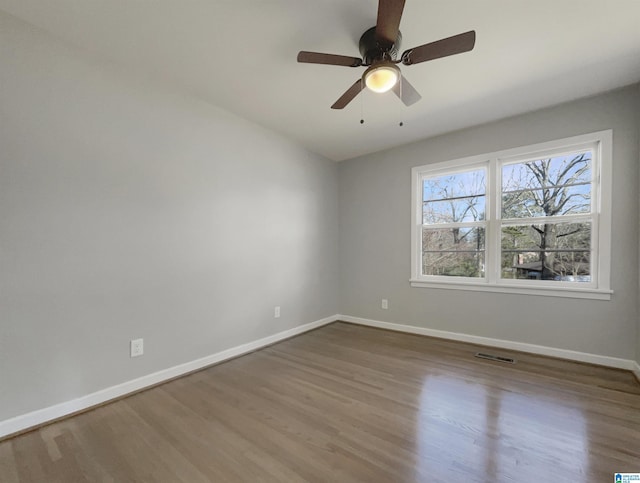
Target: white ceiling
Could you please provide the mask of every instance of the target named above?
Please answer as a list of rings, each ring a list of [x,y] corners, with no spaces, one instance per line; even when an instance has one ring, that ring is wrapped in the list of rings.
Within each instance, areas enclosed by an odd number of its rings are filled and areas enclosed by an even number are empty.
[[[0,0],[0,9],[101,56],[179,84],[205,100],[276,131],[333,160],[342,160],[450,131],[563,102],[640,81],[640,0],[407,0],[401,24],[402,50],[473,29],[478,33],[473,52],[401,68],[404,75],[422,95],[421,102],[406,108],[392,93],[376,94],[365,91],[341,112],[329,107],[362,73],[365,69],[296,63],[297,51],[304,50],[359,56],[358,39],[364,31],[375,24],[378,0]]]

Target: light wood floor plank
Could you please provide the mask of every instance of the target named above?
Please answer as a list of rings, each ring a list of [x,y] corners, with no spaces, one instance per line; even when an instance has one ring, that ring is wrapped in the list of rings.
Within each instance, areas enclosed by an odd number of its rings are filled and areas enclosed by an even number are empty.
[[[279,482],[314,481],[528,483],[613,481],[613,472],[640,472],[640,385],[630,372],[522,353],[341,323],[335,323],[37,430],[0,443],[0,481],[11,483],[52,482]],[[513,366],[472,357],[478,350],[518,359]]]

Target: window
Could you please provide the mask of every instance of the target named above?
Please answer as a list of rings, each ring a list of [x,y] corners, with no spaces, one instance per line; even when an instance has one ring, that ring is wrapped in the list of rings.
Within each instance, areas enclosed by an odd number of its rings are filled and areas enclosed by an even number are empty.
[[[431,176],[425,176],[422,180],[422,274],[430,276],[484,277],[484,273],[486,216],[486,168],[481,168]]]
[[[413,168],[412,221],[412,286],[423,287],[457,288],[574,297],[609,299],[611,164],[611,130],[542,144]]]

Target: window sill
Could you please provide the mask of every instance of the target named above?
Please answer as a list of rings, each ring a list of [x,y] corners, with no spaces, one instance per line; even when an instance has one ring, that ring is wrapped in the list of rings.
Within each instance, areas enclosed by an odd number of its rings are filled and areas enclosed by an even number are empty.
[[[493,284],[466,282],[434,282],[412,279],[410,281],[411,287],[418,288],[428,288],[472,291],[527,295],[599,300],[610,300],[613,291],[593,288],[553,287],[548,286],[540,287],[507,285],[501,284]]]

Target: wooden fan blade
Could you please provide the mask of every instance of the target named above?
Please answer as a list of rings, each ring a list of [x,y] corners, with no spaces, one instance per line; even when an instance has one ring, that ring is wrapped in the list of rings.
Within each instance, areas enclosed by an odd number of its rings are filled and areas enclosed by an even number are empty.
[[[297,57],[297,61],[301,63],[307,63],[322,64],[343,66],[354,67],[358,67],[362,65],[362,59],[354,57],[322,53],[304,51],[300,51]]]
[[[460,34],[454,36],[406,50],[402,55],[402,63],[405,65],[410,65],[453,55],[469,51],[474,48],[476,37],[475,31],[471,31]]]
[[[406,106],[409,106],[417,102],[421,99],[421,96],[415,89],[406,79],[403,75],[399,80],[393,88],[394,93],[399,97]]]
[[[362,79],[358,79],[330,108],[334,109],[343,109],[347,105],[359,94],[363,87]]]
[[[376,28],[376,37],[379,43],[386,47],[391,47],[397,40],[401,18],[405,2],[405,0],[379,0]]]

